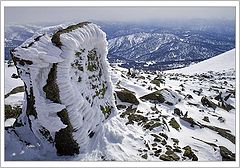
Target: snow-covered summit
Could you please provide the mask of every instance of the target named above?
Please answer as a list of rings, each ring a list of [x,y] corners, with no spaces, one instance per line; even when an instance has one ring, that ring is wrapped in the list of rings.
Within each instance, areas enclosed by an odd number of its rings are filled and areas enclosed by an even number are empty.
[[[169,70],[165,72],[176,73],[191,74],[208,72],[209,71],[213,71],[218,72],[224,70],[235,69],[235,59],[236,51],[237,50],[233,49],[231,50],[219,55],[203,61],[196,64],[191,65],[188,67],[187,67],[180,69]]]

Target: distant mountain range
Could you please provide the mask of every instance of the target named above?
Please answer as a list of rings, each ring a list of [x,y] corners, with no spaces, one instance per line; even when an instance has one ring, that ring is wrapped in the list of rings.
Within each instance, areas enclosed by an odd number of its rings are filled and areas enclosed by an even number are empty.
[[[9,25],[5,26],[5,40],[4,38],[5,45],[5,59],[9,59],[10,57],[10,50],[15,48],[22,44],[26,40],[31,37],[33,36],[34,32],[40,28],[40,27],[32,25]]]
[[[139,62],[144,62],[153,61],[158,63],[161,62],[178,62],[203,60],[215,56],[231,49],[235,48],[235,25],[233,21],[215,21],[195,20],[191,22],[166,22],[156,23],[152,22],[146,23],[139,23],[99,22],[97,24],[101,26],[102,30],[106,32],[109,44],[109,51],[108,57],[110,62],[122,61],[126,63],[127,62],[130,67]],[[18,46],[24,42],[27,39],[33,35],[33,33],[41,28],[40,26],[18,25],[5,26],[5,59],[9,59],[10,55],[9,50]]]
[[[176,28],[168,27],[162,27],[154,29],[154,28],[148,31],[138,32],[126,35],[119,36],[109,40],[109,58],[114,59],[134,60],[141,61],[154,61],[158,62],[173,61],[194,60],[199,59],[206,59],[217,55],[227,51],[235,47],[235,34],[233,25],[229,24],[218,25],[220,24],[208,26],[200,26],[198,27],[194,26],[174,27]]]

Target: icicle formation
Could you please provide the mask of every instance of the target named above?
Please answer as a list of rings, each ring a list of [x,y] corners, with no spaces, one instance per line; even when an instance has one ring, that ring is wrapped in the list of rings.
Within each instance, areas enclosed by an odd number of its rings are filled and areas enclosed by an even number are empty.
[[[30,128],[40,140],[44,139],[53,141],[59,155],[70,155],[77,154],[89,148],[94,148],[90,144],[96,144],[96,142],[90,143],[103,133],[102,127],[104,122],[110,115],[114,115],[116,111],[113,95],[111,79],[109,73],[109,65],[106,58],[107,52],[107,47],[106,34],[102,31],[94,24],[88,22],[84,22],[59,30],[52,35],[46,34],[36,35],[11,52],[16,67],[21,78],[25,84],[25,98],[26,96],[25,110],[22,115],[28,118]]]

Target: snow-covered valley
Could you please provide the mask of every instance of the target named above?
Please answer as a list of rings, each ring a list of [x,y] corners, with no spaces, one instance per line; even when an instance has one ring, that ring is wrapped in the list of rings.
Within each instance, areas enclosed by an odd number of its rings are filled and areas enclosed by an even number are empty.
[[[101,160],[120,161],[208,161],[235,160],[236,146],[236,141],[235,137],[236,133],[236,90],[235,53],[235,49],[225,53],[194,65],[181,69],[167,71],[163,72],[157,71],[142,71],[131,69],[125,69],[120,67],[116,64],[112,64],[110,70],[111,80],[113,87],[114,98],[117,109],[116,114],[102,124],[102,137],[97,140],[94,148],[84,150],[77,155],[71,156],[57,156],[54,147],[54,142],[49,144],[48,148],[42,149],[41,145],[37,142],[33,144],[26,143],[29,139],[34,138],[18,130],[18,132],[26,136],[24,140],[20,139],[14,130],[13,125],[16,126],[16,118],[20,115],[24,97],[23,83],[20,79],[11,77],[13,73],[17,74],[16,70],[14,66],[9,67],[5,63],[5,160],[68,160],[91,161]]]

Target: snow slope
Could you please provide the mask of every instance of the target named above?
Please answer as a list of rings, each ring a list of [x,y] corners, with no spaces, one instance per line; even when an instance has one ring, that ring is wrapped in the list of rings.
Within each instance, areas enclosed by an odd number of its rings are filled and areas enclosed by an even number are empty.
[[[202,73],[210,71],[213,71],[218,72],[224,70],[235,69],[236,50],[234,49],[231,50],[224,53],[209,59],[203,61],[196,64],[191,65],[188,67],[187,67],[180,69],[169,70],[165,72],[174,73],[182,73],[187,74]]]
[[[4,85],[4,90],[5,94],[9,93],[11,90],[18,86],[23,86],[23,82],[22,81],[19,77],[18,79],[11,78],[12,74],[15,74],[13,73],[17,74],[17,72],[15,66],[12,65],[11,67],[8,67],[8,64],[5,63],[4,65],[5,67],[6,72],[5,70],[4,82],[5,80]]]
[[[42,154],[35,146],[28,147],[23,144],[15,137],[12,134],[6,133],[6,153],[5,153],[7,160],[63,160],[86,161],[112,160],[121,161],[163,161],[158,157],[169,151],[169,146],[175,150],[176,146],[182,153],[176,153],[180,157],[180,161],[192,161],[187,157],[183,156],[184,152],[183,147],[190,146],[200,161],[218,161],[223,160],[220,151],[219,146],[224,146],[234,153],[236,145],[214,131],[207,128],[201,128],[195,125],[192,128],[189,123],[183,120],[174,113],[174,109],[178,108],[184,113],[188,112],[188,117],[194,118],[193,120],[202,124],[214,126],[230,130],[230,134],[235,135],[235,109],[228,112],[220,108],[214,109],[201,105],[201,98],[205,95],[209,97],[214,97],[218,95],[217,91],[213,91],[214,87],[221,87],[224,81],[228,82],[223,88],[218,90],[223,91],[223,96],[227,94],[228,89],[235,89],[234,72],[229,71],[225,74],[215,74],[213,78],[214,82],[209,79],[204,79],[200,76],[196,76],[195,79],[189,80],[189,76],[174,75],[169,73],[163,74],[163,79],[165,79],[165,84],[162,84],[158,87],[150,82],[157,76],[152,72],[137,72],[137,77],[132,77],[127,75],[128,70],[120,67],[114,67],[111,71],[111,76],[114,86],[113,90],[117,90],[120,86],[135,92],[140,104],[136,106],[126,102],[122,102],[117,98],[117,105],[125,105],[126,107],[117,111],[117,115],[108,120],[103,126],[104,134],[103,139],[98,139],[101,145],[94,150],[86,152],[74,157],[59,157],[50,152]],[[145,128],[143,123],[139,122],[135,122],[132,124],[128,124],[129,120],[127,116],[121,116],[131,107],[136,108],[136,114],[147,117],[149,121],[162,120],[164,117],[167,124],[163,124],[162,126],[156,127],[151,130]],[[164,103],[157,103],[157,104],[139,99],[142,96],[164,88],[169,89],[171,93],[175,94],[176,100],[169,96],[168,100],[176,103],[173,107]],[[173,117],[181,127],[178,131],[168,124]],[[165,137],[160,136],[161,142],[155,141],[152,134],[160,135],[165,135]],[[228,102],[234,105],[236,100],[232,94]],[[200,95],[195,94],[192,90],[199,90],[204,89]],[[6,121],[6,126],[12,123],[14,119]],[[209,122],[201,120],[206,116],[209,118]],[[173,141],[173,137],[179,141],[177,145]],[[187,95],[192,95],[192,99],[187,98]],[[206,143],[212,143],[216,145],[215,147]],[[9,67],[5,67],[7,72]],[[175,101],[180,98],[180,102]],[[195,104],[197,105],[189,105],[189,103]],[[161,150],[161,153],[155,152]]]
[[[31,66],[33,85],[37,84],[35,94],[39,92],[36,107],[41,116],[37,119],[31,118],[35,129],[39,124],[43,124],[53,132],[64,127],[53,112],[66,107],[71,113],[71,119],[74,127],[79,128],[73,137],[80,143],[85,146],[79,155],[69,157],[57,156],[52,144],[42,146],[40,141],[28,130],[10,127],[16,121],[12,118],[5,121],[5,160],[63,160],[86,161],[164,161],[190,161],[194,160],[203,161],[220,161],[226,159],[222,154],[222,146],[227,147],[226,151],[232,160],[236,151],[235,138],[236,129],[235,124],[235,103],[236,98],[235,91],[235,70],[231,63],[233,57],[234,50],[214,58],[215,61],[207,60],[200,64],[204,70],[198,72],[200,73],[211,70],[211,64],[219,62],[215,72],[191,76],[187,74],[179,74],[180,70],[172,70],[177,73],[141,71],[132,70],[129,75],[128,70],[117,66],[107,69],[108,64],[104,64],[105,70],[100,80],[91,80],[93,75],[99,76],[98,71],[83,73],[72,66],[67,66],[75,60],[84,61],[76,64],[84,65],[86,60],[77,59],[74,50],[80,50],[84,59],[94,45],[103,56],[99,59],[106,59],[106,44],[104,38],[98,44],[93,39],[83,44],[78,43],[83,37],[88,39],[94,28],[96,28],[94,37],[105,37],[93,24],[78,32],[73,32],[60,37],[64,45],[61,50],[51,44],[47,35],[42,36],[39,43],[34,44],[30,54],[26,54],[23,49],[19,49],[26,59],[30,59],[41,68]],[[56,62],[68,71],[58,70],[58,83],[61,88],[60,96],[63,104],[54,103],[50,101],[45,101],[45,95],[41,90],[46,83],[46,79],[50,69],[50,65]],[[118,109],[114,114],[98,126],[94,123],[105,118],[99,112],[99,105],[106,101],[116,104]],[[107,96],[103,100],[91,98],[95,91],[91,89],[90,84],[98,84],[109,78]],[[122,101],[115,93],[115,99],[111,94],[124,88],[128,90],[138,99],[139,104]],[[8,97],[5,102],[13,106],[21,103],[24,98],[22,94],[17,93]],[[156,97],[163,95],[165,102],[142,99],[143,96],[156,92],[160,91]],[[201,103],[204,96],[216,104],[215,108],[209,107]],[[218,97],[233,108],[227,111],[216,97]],[[92,139],[88,138],[88,131],[89,127],[96,131]],[[91,96],[89,101],[95,103],[98,107],[90,107],[85,96]],[[13,70],[5,65],[6,74],[11,74]],[[36,54],[33,48],[37,49],[42,54]],[[86,122],[82,121],[83,114],[87,118]],[[20,138],[14,134],[14,131],[21,134]],[[190,71],[194,73],[200,68],[195,68]],[[80,75],[84,80],[77,82]],[[24,44],[30,44],[32,39]],[[87,48],[82,52],[81,47]],[[7,83],[12,81],[5,78]],[[103,89],[101,85],[96,89]],[[52,124],[57,124],[53,129]],[[59,55],[51,55],[53,52]],[[27,106],[23,103],[23,109]],[[81,100],[79,105],[77,99]],[[28,145],[23,142],[30,142]],[[226,69],[223,74],[222,69]],[[68,61],[69,56],[71,61]]]

